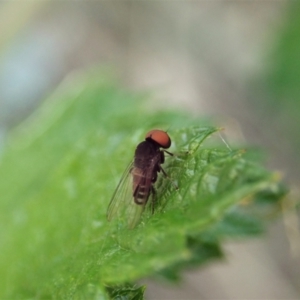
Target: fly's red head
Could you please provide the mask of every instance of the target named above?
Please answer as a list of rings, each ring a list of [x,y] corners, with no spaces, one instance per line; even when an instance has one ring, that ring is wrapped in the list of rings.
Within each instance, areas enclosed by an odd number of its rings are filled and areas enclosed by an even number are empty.
[[[169,148],[171,145],[171,140],[168,134],[164,131],[156,129],[155,129],[148,132],[145,137],[146,140],[150,140],[155,142],[161,147],[165,149]]]

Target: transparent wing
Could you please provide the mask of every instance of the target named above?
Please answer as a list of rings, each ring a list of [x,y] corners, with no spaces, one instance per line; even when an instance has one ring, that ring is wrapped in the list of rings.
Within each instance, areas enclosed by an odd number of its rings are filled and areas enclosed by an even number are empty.
[[[120,222],[126,224],[130,228],[134,228],[137,224],[144,209],[145,205],[137,205],[134,201],[133,192],[134,188],[133,183],[133,177],[131,173],[133,166],[133,160],[128,166],[123,174],[119,183],[113,195],[108,207],[107,212],[107,218],[110,222],[112,219],[116,219]],[[136,182],[134,186],[139,185],[139,182]]]

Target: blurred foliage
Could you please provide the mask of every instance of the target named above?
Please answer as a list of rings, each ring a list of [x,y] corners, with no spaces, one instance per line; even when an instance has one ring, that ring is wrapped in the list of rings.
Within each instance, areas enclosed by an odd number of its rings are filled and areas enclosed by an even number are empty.
[[[298,182],[300,174],[299,171],[300,165],[299,160],[296,159],[300,148],[300,137],[299,133],[300,129],[300,86],[299,82],[300,74],[300,21],[299,17],[300,9],[300,1],[287,2],[287,9],[282,15],[281,21],[276,24],[272,41],[267,49],[264,63],[263,76],[259,78],[259,84],[258,81],[253,89],[257,94],[253,98],[257,106],[258,115],[262,110],[265,114],[261,116],[266,126],[264,129],[268,133],[276,147],[278,144],[279,151],[284,143],[285,148],[281,152],[282,157],[287,156],[286,159],[296,158],[294,160],[289,162],[289,171],[294,169],[297,177],[294,181]]]
[[[1,159],[0,172],[0,248],[0,299],[48,299],[142,299],[145,287],[137,287],[132,283],[146,276],[163,277],[172,280],[178,280],[181,268],[197,266],[214,258],[222,257],[221,244],[224,238],[248,237],[262,232],[266,221],[280,210],[280,203],[286,191],[278,181],[278,177],[261,167],[261,163],[247,158],[245,151],[230,149],[219,136],[219,128],[210,127],[182,112],[166,111],[151,111],[145,104],[144,95],[133,95],[105,80],[102,73],[84,77],[77,76],[55,92],[31,117],[12,132]],[[161,177],[157,183],[159,201],[154,214],[146,209],[138,226],[131,231],[117,221],[108,223],[106,219],[106,209],[123,170],[132,158],[135,147],[142,140],[145,133],[154,127],[168,130],[173,142],[171,150],[176,156],[167,158],[165,169],[179,187],[178,192],[170,180]]]
[[[272,97],[269,99],[277,102],[275,109],[280,110],[285,107],[290,110],[290,113],[293,113],[292,107],[299,107],[300,84],[299,86],[300,68],[300,19],[299,21],[300,6],[300,2],[291,2],[285,15],[284,16],[284,21],[276,32],[276,40],[272,48],[269,59],[271,66],[270,72],[268,76],[270,89],[273,93]]]

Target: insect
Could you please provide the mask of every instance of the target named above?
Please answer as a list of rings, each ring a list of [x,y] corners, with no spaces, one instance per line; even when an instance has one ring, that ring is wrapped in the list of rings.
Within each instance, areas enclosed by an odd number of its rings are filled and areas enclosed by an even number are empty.
[[[165,131],[155,129],[148,132],[145,137],[145,140],[138,145],[135,151],[134,158],[125,171],[112,197],[107,210],[107,218],[109,221],[116,217],[127,224],[129,228],[134,228],[137,224],[151,194],[152,197],[152,212],[154,212],[154,207],[156,192],[153,185],[157,180],[158,174],[160,171],[167,177],[166,173],[161,166],[165,160],[165,152],[170,155],[174,155],[166,150],[171,146],[171,140],[169,136]]]

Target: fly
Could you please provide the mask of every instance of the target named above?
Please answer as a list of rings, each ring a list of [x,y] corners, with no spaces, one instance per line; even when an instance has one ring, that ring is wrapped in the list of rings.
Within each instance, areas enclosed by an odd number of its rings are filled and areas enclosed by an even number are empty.
[[[107,214],[107,218],[109,221],[115,218],[122,220],[127,223],[129,228],[134,228],[137,224],[144,209],[149,199],[150,195],[152,196],[152,213],[154,210],[154,198],[156,194],[154,184],[157,180],[158,174],[161,171],[166,177],[167,175],[161,166],[165,160],[165,152],[172,156],[173,154],[165,150],[171,146],[171,140],[168,134],[164,131],[155,129],[148,132],[145,137],[145,141],[141,142],[136,148],[133,161],[129,165],[125,171],[113,195],[108,207]]]

